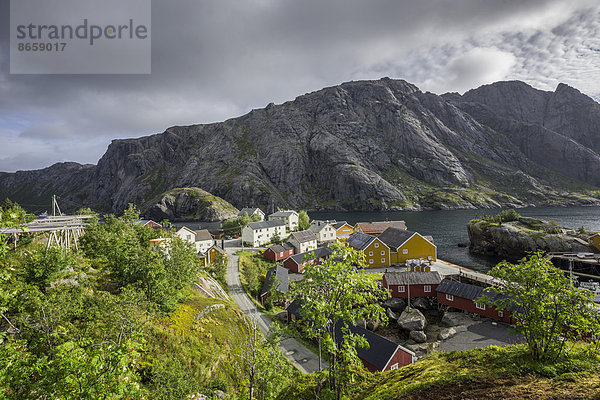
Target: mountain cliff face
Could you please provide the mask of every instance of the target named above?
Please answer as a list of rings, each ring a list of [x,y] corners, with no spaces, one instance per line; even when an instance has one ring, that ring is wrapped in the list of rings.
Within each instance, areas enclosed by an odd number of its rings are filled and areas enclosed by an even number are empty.
[[[461,96],[457,94],[436,95],[422,92],[409,82],[385,78],[377,81],[350,82],[303,95],[280,105],[272,104],[243,116],[214,124],[171,127],[163,133],[141,138],[113,141],[97,166],[56,165],[45,170],[0,174],[0,197],[7,196],[17,201],[50,193],[61,194],[64,204],[118,212],[132,202],[144,208],[158,202],[162,194],[174,188],[198,187],[239,207],[254,205],[270,210],[277,207],[350,210],[369,210],[517,206],[551,204],[597,204],[600,190],[600,105],[574,89],[562,84],[553,92],[539,91],[521,82],[500,82],[470,91]]]

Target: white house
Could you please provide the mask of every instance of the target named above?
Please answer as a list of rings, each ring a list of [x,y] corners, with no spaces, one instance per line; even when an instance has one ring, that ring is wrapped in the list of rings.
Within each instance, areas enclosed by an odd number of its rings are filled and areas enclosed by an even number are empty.
[[[304,253],[308,251],[313,250],[317,248],[317,236],[313,232],[309,230],[293,232],[289,235],[288,241],[295,249],[296,254]]]
[[[177,237],[182,240],[190,243],[194,245],[195,245],[195,240],[196,232],[191,229],[184,226],[177,230],[176,233]]]
[[[251,217],[255,214],[260,216],[260,221],[264,221],[265,219],[265,213],[259,208],[242,208],[238,214],[239,218],[240,217],[244,214],[245,211],[247,213],[249,217]]]
[[[242,241],[245,243],[249,243],[255,247],[260,246],[269,242],[272,240],[273,236],[278,235],[282,240],[285,236],[286,232],[286,226],[284,222],[280,220],[269,220],[271,221],[252,222],[247,224],[242,230]]]
[[[322,243],[331,242],[336,240],[336,229],[327,221],[313,221],[309,229],[312,232],[317,236],[318,243]]]
[[[269,221],[279,220],[284,222],[288,231],[293,231],[298,229],[299,223],[299,215],[296,211],[290,210],[284,211],[279,211],[269,215],[268,218]]]
[[[195,244],[197,253],[203,254],[207,252],[209,248],[213,245],[213,238],[209,231],[205,229],[195,231]]]

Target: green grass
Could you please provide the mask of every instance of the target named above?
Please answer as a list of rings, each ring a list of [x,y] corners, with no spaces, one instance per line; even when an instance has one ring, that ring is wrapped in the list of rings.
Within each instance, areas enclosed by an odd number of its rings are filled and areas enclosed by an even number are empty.
[[[502,399],[523,398],[522,392],[533,387],[541,394],[559,394],[559,398],[597,398],[600,394],[600,380],[598,376],[600,361],[598,350],[594,344],[576,344],[567,356],[555,362],[539,362],[530,358],[524,345],[498,347],[494,346],[463,352],[435,353],[416,363],[393,371],[382,373],[369,373],[362,369],[358,371],[347,398],[352,399],[366,399],[389,400],[403,398],[420,399],[437,398]],[[280,395],[280,399],[312,399],[322,375],[312,374],[298,380]],[[571,393],[583,389],[588,397],[570,397]],[[458,389],[463,393],[459,397]],[[450,393],[457,397],[449,397]],[[501,388],[501,394],[496,393]]]

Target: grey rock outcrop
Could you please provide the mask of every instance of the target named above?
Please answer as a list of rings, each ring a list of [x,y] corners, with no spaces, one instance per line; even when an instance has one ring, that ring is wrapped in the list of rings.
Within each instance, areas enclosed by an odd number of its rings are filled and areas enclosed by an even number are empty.
[[[438,339],[441,340],[445,340],[454,336],[457,332],[455,328],[453,327],[449,327],[451,328],[445,328],[440,331],[438,335]]]
[[[502,258],[514,261],[521,259],[528,253],[540,250],[546,252],[595,252],[594,248],[580,238],[563,233],[548,233],[544,230],[549,224],[541,220],[538,224],[533,224],[524,217],[522,223],[518,221],[499,224],[491,224],[485,221],[471,221],[467,226],[470,242],[469,250],[471,253]]]
[[[395,312],[399,312],[403,310],[406,306],[406,302],[404,299],[398,298],[390,298],[384,302],[383,307],[388,308]]]
[[[442,318],[441,322],[440,323],[441,326],[451,327],[455,327],[460,325],[464,323],[465,318],[463,314],[464,313],[454,312],[446,312]]]
[[[407,331],[422,330],[426,327],[427,321],[424,315],[418,309],[414,308],[409,308],[407,307],[402,313],[398,319],[397,323],[400,328]]]
[[[377,81],[349,82],[303,95],[279,105],[271,105],[221,123],[170,127],[163,133],[135,139],[114,140],[96,166],[62,163],[42,170],[0,174],[0,196],[27,204],[48,202],[52,193],[61,196],[62,205],[68,212],[83,207],[119,213],[130,203],[168,215],[177,215],[178,200],[162,202],[161,196],[175,188],[198,187],[239,207],[251,204],[269,211],[278,207],[289,208],[355,210],[439,209],[558,204],[599,204],[589,191],[600,186],[600,105],[574,89],[562,84],[553,92],[539,91],[521,82],[500,82],[470,91],[461,96],[457,94],[438,95],[423,92],[408,82],[385,78]],[[185,199],[180,207],[189,208]]]
[[[162,195],[158,202],[149,207],[143,214],[148,218],[160,221],[166,219],[171,221],[186,220],[211,221],[219,221],[234,217],[238,214],[239,210],[226,201],[203,190],[198,188],[176,188]]]
[[[386,307],[386,314],[390,320],[395,321],[397,321],[399,317],[399,315],[394,312],[388,307],[387,309]]]

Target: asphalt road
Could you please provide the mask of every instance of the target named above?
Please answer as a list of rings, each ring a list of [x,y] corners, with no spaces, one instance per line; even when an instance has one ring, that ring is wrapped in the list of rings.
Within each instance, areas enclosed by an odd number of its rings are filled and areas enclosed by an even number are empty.
[[[257,325],[264,334],[268,333],[272,322],[269,317],[258,310],[252,301],[244,291],[239,278],[238,259],[237,251],[243,249],[239,246],[239,240],[235,241],[227,241],[225,248],[228,258],[227,279],[229,290],[234,300],[247,315],[257,321]],[[282,338],[280,345],[280,349],[283,355],[294,365],[301,371],[305,373],[310,373],[318,371],[319,365],[318,356],[293,338]],[[327,368],[327,362],[322,360],[322,369]],[[237,247],[227,247],[232,245]]]

